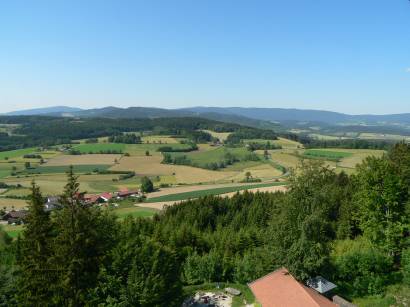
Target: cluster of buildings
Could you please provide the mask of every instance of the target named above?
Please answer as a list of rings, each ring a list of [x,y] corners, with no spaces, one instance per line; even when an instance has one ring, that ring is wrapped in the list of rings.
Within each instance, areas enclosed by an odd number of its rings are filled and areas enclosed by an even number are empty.
[[[101,206],[112,202],[116,200],[121,200],[132,197],[137,198],[143,196],[139,190],[133,190],[123,189],[115,193],[105,192],[98,194],[93,194],[79,193],[75,196],[79,199],[78,200],[86,204],[91,205],[96,205]],[[12,210],[7,212],[1,217],[0,217],[3,222],[7,222],[9,224],[23,224],[27,215],[29,210]],[[55,196],[49,196],[46,200],[44,206],[44,211],[50,211],[61,208],[60,198]]]

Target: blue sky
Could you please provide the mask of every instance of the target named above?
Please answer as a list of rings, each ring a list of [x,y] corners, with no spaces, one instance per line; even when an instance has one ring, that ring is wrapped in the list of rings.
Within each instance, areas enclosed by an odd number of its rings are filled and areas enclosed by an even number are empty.
[[[28,1],[0,1],[0,113],[17,109],[58,105],[76,106],[85,108],[109,106],[153,106],[170,108],[202,105],[211,106],[276,107],[331,110],[351,113],[389,113],[410,112],[410,2],[406,0],[354,0],[332,1],[328,0],[248,1],[237,0],[145,1]]]

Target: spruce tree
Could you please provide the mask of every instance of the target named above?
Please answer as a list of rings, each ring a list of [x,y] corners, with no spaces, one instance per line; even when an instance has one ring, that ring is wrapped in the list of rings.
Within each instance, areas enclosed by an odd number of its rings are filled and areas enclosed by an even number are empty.
[[[33,306],[48,305],[50,298],[50,284],[52,283],[50,271],[52,269],[49,262],[51,254],[50,244],[52,239],[51,234],[52,227],[50,222],[50,218],[48,213],[44,211],[44,201],[38,186],[33,181],[32,185],[29,206],[29,210],[23,235],[20,241],[20,255],[17,259],[20,269],[18,291],[18,298],[19,304],[26,306]]]
[[[104,258],[110,248],[113,241],[114,218],[109,214],[105,214],[98,208],[92,207],[82,202],[79,196],[79,187],[78,178],[74,174],[71,166],[68,175],[68,180],[61,198],[61,203],[64,207],[56,214],[56,228],[57,234],[54,247],[56,255],[54,260],[59,273],[58,282],[56,285],[55,302],[61,305],[70,306],[79,306],[86,305],[89,292],[95,286],[100,269],[103,263]]]

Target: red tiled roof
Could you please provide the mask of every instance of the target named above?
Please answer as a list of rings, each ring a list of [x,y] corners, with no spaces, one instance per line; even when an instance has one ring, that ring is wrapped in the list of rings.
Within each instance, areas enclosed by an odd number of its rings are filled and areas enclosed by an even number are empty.
[[[298,307],[302,306],[307,307],[336,307],[338,306],[314,290],[298,282],[285,268],[281,268],[249,284],[249,286],[259,303],[261,303],[263,307]]]
[[[84,196],[84,200],[88,202],[92,203],[96,202],[99,197],[99,195],[87,194]]]
[[[138,194],[138,191],[136,190],[132,191],[128,191],[129,190],[125,191],[121,191],[116,194],[121,197],[133,195],[134,194]]]
[[[112,194],[110,193],[103,193],[98,196],[108,200],[112,198]]]

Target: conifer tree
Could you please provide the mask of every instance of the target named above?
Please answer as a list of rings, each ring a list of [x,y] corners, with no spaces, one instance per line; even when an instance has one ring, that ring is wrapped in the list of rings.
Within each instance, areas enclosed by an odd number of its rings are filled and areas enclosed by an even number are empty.
[[[51,226],[49,214],[44,211],[44,201],[38,186],[33,181],[31,189],[31,193],[29,205],[29,210],[23,235],[19,243],[20,251],[19,256],[17,260],[20,267],[20,275],[18,289],[18,299],[19,303],[25,306],[34,306],[47,305],[50,298],[50,284],[52,281],[49,273],[51,269],[49,261],[51,254],[50,241],[51,243]]]
[[[101,266],[109,246],[113,241],[111,237],[113,232],[114,219],[108,214],[104,214],[97,208],[92,207],[82,202],[79,196],[79,184],[76,176],[74,174],[71,166],[68,175],[68,181],[61,199],[61,203],[64,207],[57,213],[56,220],[56,225],[57,235],[54,246],[56,255],[55,262],[59,273],[58,282],[56,286],[55,301],[59,304],[69,306],[77,306],[86,305],[87,299],[88,291],[94,287],[97,281],[97,277]]]

